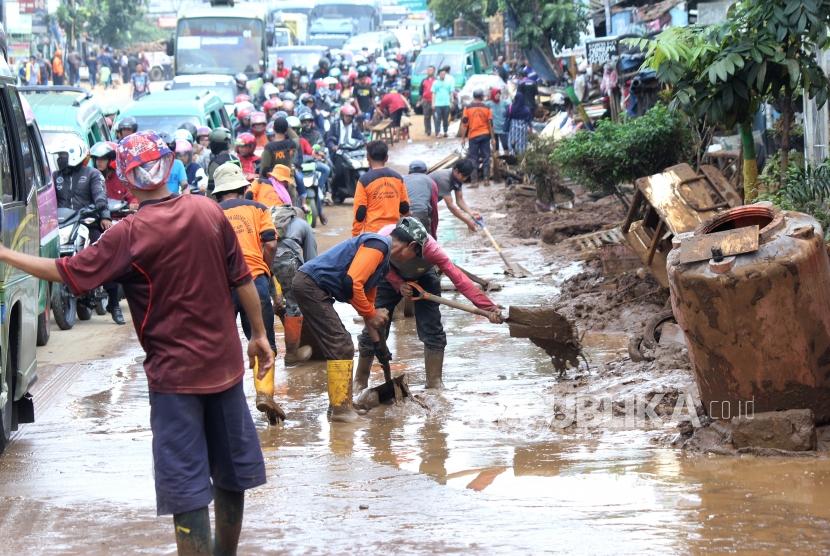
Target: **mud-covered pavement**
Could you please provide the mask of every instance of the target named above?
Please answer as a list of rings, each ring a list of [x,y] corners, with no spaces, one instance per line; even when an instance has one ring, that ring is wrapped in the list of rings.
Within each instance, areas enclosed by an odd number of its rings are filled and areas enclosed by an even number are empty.
[[[690,388],[688,371],[661,367],[659,362],[633,364],[626,355],[626,335],[613,329],[626,316],[614,312],[605,325],[582,331],[588,365],[559,377],[545,354],[526,340],[509,338],[507,327],[443,307],[448,342],[443,393],[424,393],[422,351],[411,319],[396,320],[389,346],[394,355],[393,374],[405,371],[428,411],[413,403],[375,409],[358,425],[330,425],[326,420],[325,370],[322,362],[277,370],[278,396],[290,418],[283,426],[270,427],[252,406],[266,459],[269,484],[249,493],[239,554],[461,553],[465,554],[606,553],[620,554],[726,552],[753,553],[825,553],[830,551],[830,463],[826,459],[742,458],[687,455],[669,445],[677,426],[668,420],[618,427],[592,426],[590,420],[565,423],[580,395],[607,395],[617,404],[658,390]],[[146,382],[140,363],[143,356],[131,327],[118,327],[98,316],[68,332],[55,332],[49,345],[39,351],[40,381],[34,389],[37,423],[23,426],[0,461],[0,554],[167,554],[175,552],[171,519],[156,518]],[[503,276],[501,261],[482,237],[470,234],[442,207],[439,237],[456,262],[478,275],[499,280],[504,289],[491,295],[502,306],[559,303],[563,281],[590,268],[538,242],[509,236],[509,216],[500,209],[501,185],[466,192],[469,203],[483,213],[497,237],[533,275],[520,281]],[[332,222],[317,235],[323,249],[348,234],[352,207],[329,208]],[[394,150],[394,165],[403,167],[415,156],[431,162],[444,157],[448,145],[419,143]],[[360,329],[351,307],[338,305],[345,323],[355,335]],[[245,388],[253,402],[252,377],[246,376]],[[382,380],[382,371],[373,369],[372,384]]]

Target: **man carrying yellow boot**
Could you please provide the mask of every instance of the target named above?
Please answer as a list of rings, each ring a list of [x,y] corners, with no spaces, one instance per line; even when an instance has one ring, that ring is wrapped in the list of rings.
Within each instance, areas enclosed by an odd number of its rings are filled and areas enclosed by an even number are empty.
[[[329,404],[328,415],[330,420],[336,422],[353,422],[358,418],[352,403],[352,379],[354,347],[351,337],[333,307],[334,300],[350,303],[364,319],[367,327],[384,332],[389,317],[387,309],[375,309],[374,304],[378,284],[388,272],[392,241],[387,237],[372,233],[364,233],[336,245],[321,255],[304,264],[298,271],[293,281],[294,293],[302,313],[316,336],[322,352],[327,361],[327,375]]]
[[[245,192],[249,184],[240,167],[232,162],[227,162],[218,167],[214,174],[214,188],[213,193],[234,229],[246,263],[250,269],[259,298],[266,334],[271,348],[275,355],[277,351],[274,329],[274,312],[271,298],[272,284],[270,274],[270,266],[276,249],[277,239],[276,231],[268,208],[261,204],[244,198]],[[263,379],[257,379],[258,369],[254,367],[254,377],[257,409],[265,414],[272,426],[286,418],[284,411],[274,399],[274,365],[272,364]],[[234,292],[234,301],[236,312],[240,314],[244,333],[250,338],[251,331],[249,321]]]

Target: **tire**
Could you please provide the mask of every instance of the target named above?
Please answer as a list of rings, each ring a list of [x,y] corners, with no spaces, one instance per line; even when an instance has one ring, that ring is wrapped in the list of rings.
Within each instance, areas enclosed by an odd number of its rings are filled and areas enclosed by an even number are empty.
[[[8,393],[8,400],[0,410],[0,454],[3,453],[10,439],[11,431],[13,407],[13,370],[11,367],[11,362],[8,348],[3,354],[4,367],[3,370],[3,378],[5,382]]]
[[[154,67],[149,71],[149,76],[151,81],[161,81],[164,77],[164,73],[162,69],[158,67]]]
[[[77,299],[68,289],[66,285],[60,284],[52,290],[51,306],[52,312],[56,322],[61,330],[68,330],[72,328],[76,321],[76,315]]]
[[[93,311],[93,309],[86,305],[85,301],[81,301],[79,300],[76,304],[76,309],[77,315],[79,320],[83,321],[87,321],[91,319]]]
[[[660,338],[660,327],[666,322],[676,322],[672,310],[669,309],[654,316],[647,322],[643,336],[642,345],[648,349],[655,349],[659,342]]]
[[[309,210],[306,214],[306,219],[309,224],[312,228],[316,228],[319,217],[319,211],[317,205],[316,199],[307,199],[306,203]]]
[[[96,297],[96,301],[94,306],[94,310],[97,315],[102,316],[108,314],[108,312],[106,309],[108,302],[108,296],[101,288],[102,293],[100,297]]]

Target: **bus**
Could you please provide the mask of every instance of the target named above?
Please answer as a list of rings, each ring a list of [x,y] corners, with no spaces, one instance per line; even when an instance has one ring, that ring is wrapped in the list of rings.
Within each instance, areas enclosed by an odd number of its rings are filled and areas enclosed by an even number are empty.
[[[175,75],[211,74],[234,75],[244,72],[250,80],[259,77],[267,66],[267,53],[270,42],[267,30],[267,8],[264,4],[250,3],[235,3],[231,1],[229,5],[214,3],[207,5],[200,4],[187,6],[181,10],[177,19],[175,39],[169,50],[173,50]]]
[[[318,0],[309,15],[309,23],[311,27],[324,26],[326,21],[348,20],[354,23],[356,34],[379,30],[381,26],[381,6],[378,0]]]

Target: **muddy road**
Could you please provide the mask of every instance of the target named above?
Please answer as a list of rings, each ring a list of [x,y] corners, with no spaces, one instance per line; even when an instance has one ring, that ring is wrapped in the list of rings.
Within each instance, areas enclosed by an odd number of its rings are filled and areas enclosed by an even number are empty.
[[[252,377],[244,379],[266,459],[268,484],[249,493],[239,554],[457,553],[462,554],[612,553],[617,554],[729,552],[818,554],[830,552],[830,463],[826,459],[740,458],[686,455],[666,441],[677,432],[675,422],[609,427],[568,421],[568,412],[583,395],[611,395],[616,402],[664,387],[693,389],[687,370],[632,363],[626,353],[626,335],[604,326],[584,331],[587,364],[560,377],[545,354],[526,340],[509,338],[507,326],[490,325],[485,319],[442,307],[448,340],[443,393],[424,393],[422,351],[412,319],[396,320],[390,340],[394,374],[405,371],[428,410],[413,403],[375,409],[359,425],[330,425],[326,420],[325,365],[321,362],[277,369],[277,395],[290,417],[283,426],[270,427],[254,408]],[[156,517],[146,381],[140,363],[143,356],[131,327],[117,327],[101,316],[68,332],[55,332],[48,346],[39,350],[40,380],[34,389],[37,423],[23,426],[0,461],[0,530],[2,554],[174,554],[171,519]],[[507,215],[498,211],[503,185],[467,191],[468,202],[483,213],[497,238],[533,276],[519,280],[504,277],[500,259],[482,236],[470,234],[442,207],[439,237],[455,261],[476,274],[497,280],[504,289],[491,295],[500,305],[535,305],[558,300],[566,280],[585,271],[584,262],[559,256],[538,241],[510,237]],[[416,157],[431,162],[442,159],[453,141],[443,144],[420,143],[396,148],[392,160],[400,168]],[[323,250],[349,234],[351,206],[329,209],[331,223],[317,232]],[[350,332],[360,332],[352,308],[338,305]],[[372,370],[372,385],[383,379],[378,366]]]

